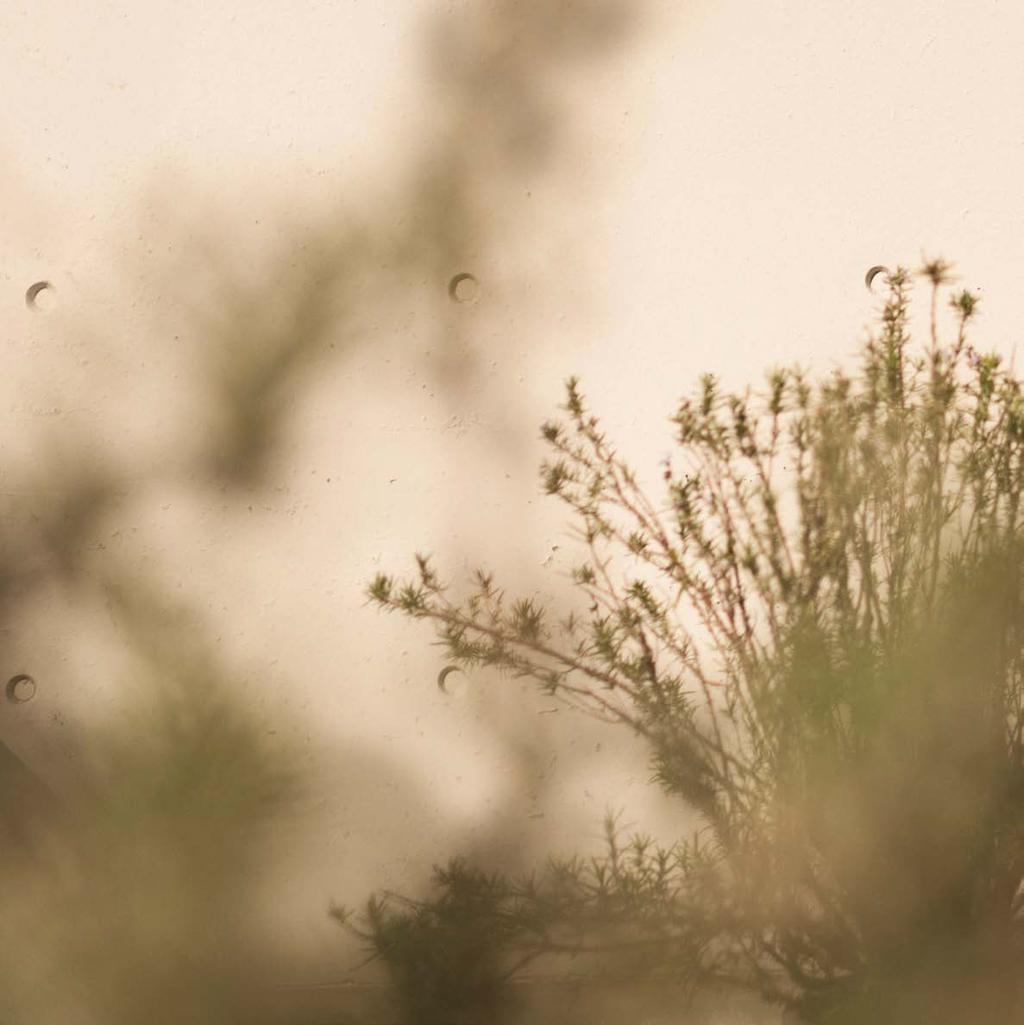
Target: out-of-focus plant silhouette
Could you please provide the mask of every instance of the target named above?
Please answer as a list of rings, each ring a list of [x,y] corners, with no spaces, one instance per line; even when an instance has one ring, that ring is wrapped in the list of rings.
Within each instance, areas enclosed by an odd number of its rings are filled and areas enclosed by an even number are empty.
[[[265,480],[301,390],[332,359],[353,355],[371,324],[388,316],[398,297],[431,296],[420,339],[433,354],[425,368],[453,407],[463,408],[462,398],[479,382],[484,353],[470,334],[472,319],[449,297],[449,283],[458,273],[474,272],[486,294],[515,294],[515,281],[501,281],[502,250],[521,243],[491,212],[521,205],[524,183],[554,169],[570,135],[571,118],[558,100],[558,83],[571,69],[620,47],[642,16],[644,7],[619,0],[589,0],[583,3],[493,0],[452,16],[452,11],[429,11],[422,27],[425,70],[430,84],[429,131],[410,138],[410,152],[397,155],[399,185],[393,194],[366,188],[355,204],[345,199],[310,216],[281,210],[278,235],[257,254],[256,267],[223,239],[241,228],[203,203],[191,218],[181,196],[154,195],[153,206],[171,208],[181,237],[160,271],[172,296],[175,327],[195,344],[198,389],[208,395],[213,428],[201,444],[203,469],[221,483],[246,488]]]
[[[109,592],[130,643],[135,687],[123,703],[122,716],[88,731],[74,776],[65,774],[57,796],[4,772],[6,817],[31,829],[17,849],[8,841],[0,869],[6,897],[0,923],[4,984],[0,1002],[4,1019],[16,1022],[55,1018],[74,1022],[197,1021],[241,1020],[257,1012],[250,975],[265,956],[255,919],[246,915],[267,831],[294,793],[299,777],[292,757],[240,703],[238,690],[211,652],[195,616],[136,586],[127,593]]]
[[[7,1021],[128,1022],[258,1020],[264,1010],[253,979],[273,979],[264,938],[250,920],[264,840],[302,790],[295,750],[270,741],[267,726],[246,705],[237,667],[217,648],[199,604],[147,566],[125,538],[137,529],[136,510],[168,492],[202,502],[245,500],[274,481],[290,419],[330,358],[352,356],[381,308],[426,283],[435,299],[424,330],[442,354],[432,368],[454,400],[474,375],[477,351],[466,339],[466,316],[447,296],[447,281],[467,266],[481,274],[502,241],[486,210],[504,190],[522,191],[522,174],[542,169],[565,123],[550,83],[572,60],[604,51],[624,36],[634,9],[619,0],[567,5],[496,0],[459,19],[432,11],[427,40],[428,64],[436,90],[435,119],[422,147],[397,155],[400,183],[395,195],[360,195],[356,211],[318,210],[313,228],[282,215],[274,247],[244,253],[232,225],[209,204],[201,210],[175,191],[168,223],[184,230],[144,243],[175,254],[162,263],[147,258],[144,271],[175,322],[155,361],[195,357],[183,414],[125,453],[62,419],[22,467],[4,465],[4,517],[0,534],[0,613],[23,650],[22,628],[52,627],[52,601],[63,600],[84,618],[104,608],[117,623],[116,654],[128,664],[119,713],[96,716],[77,738],[74,765],[29,764],[54,785],[56,796],[15,757],[17,724],[3,723],[12,749],[0,748],[1,789],[13,792],[0,811],[9,856],[0,867],[7,897],[0,927],[0,1017]],[[73,401],[116,407],[123,398],[110,371],[111,322],[105,310],[102,325],[74,325],[96,348],[59,382],[81,382]],[[503,721],[493,731],[528,769],[534,748]],[[128,246],[121,271],[133,279],[139,250]],[[153,339],[125,338],[134,355]],[[367,771],[379,776],[391,760],[383,755]],[[172,392],[179,367],[158,385]],[[511,831],[498,814],[492,832]]]
[[[423,555],[411,580],[378,574],[367,593],[380,607],[433,623],[455,664],[492,666],[537,682],[553,699],[634,731],[650,744],[654,780],[700,815],[696,838],[664,850],[638,838],[629,869],[613,835],[606,858],[548,868],[545,885],[493,884],[490,914],[502,921],[506,971],[520,954],[572,947],[555,929],[575,932],[579,950],[597,952],[608,927],[638,931],[613,943],[620,958],[672,973],[690,986],[742,984],[812,1023],[1020,1021],[1019,965],[1024,874],[1024,687],[1021,622],[1024,399],[1018,379],[967,342],[978,299],[964,290],[950,295],[954,336],[940,339],[939,300],[951,283],[950,266],[936,259],[919,271],[931,288],[929,342],[915,350],[909,328],[910,273],[896,269],[877,329],[863,346],[858,372],[838,371],[815,385],[801,369],[771,371],[764,391],[723,395],[710,375],[673,416],[679,449],[663,466],[664,499],[651,498],[588,410],[577,381],[567,383],[566,420],[542,426],[554,456],[541,467],[543,487],[573,510],[584,558],[572,575],[584,598],[583,607],[561,620],[533,598],[511,599],[483,569],[467,596],[456,599]],[[392,942],[435,920],[453,890],[450,873],[434,903],[367,915],[369,948],[413,978],[411,960],[437,957]],[[547,888],[565,878],[553,918]]]
[[[371,897],[361,918],[345,907],[333,910],[334,917],[362,940],[372,959],[380,958],[393,978],[405,1020],[433,1024],[531,1020],[531,1006],[509,983],[527,979],[528,970],[545,970],[547,979],[584,978],[591,982],[633,984],[638,980],[679,982],[684,943],[678,928],[681,907],[688,900],[690,914],[698,914],[700,896],[694,884],[711,861],[700,837],[669,849],[640,834],[624,840],[615,815],[605,817],[605,855],[594,857],[549,857],[540,870],[519,877],[487,872],[459,856],[434,872],[434,897],[416,899],[389,891]],[[697,945],[686,953],[693,961],[700,958],[700,937],[693,935]]]
[[[496,1011],[508,1011],[509,995],[502,984],[515,971],[504,963],[516,940],[515,893],[510,883],[500,875],[487,875],[458,858],[435,872],[435,885],[441,892],[435,901],[418,901],[391,893],[371,900],[367,906],[365,928],[353,925],[345,909],[332,909],[334,916],[380,952],[392,978],[403,1017],[427,1023],[495,1020]],[[401,911],[394,911],[393,904],[400,904]]]

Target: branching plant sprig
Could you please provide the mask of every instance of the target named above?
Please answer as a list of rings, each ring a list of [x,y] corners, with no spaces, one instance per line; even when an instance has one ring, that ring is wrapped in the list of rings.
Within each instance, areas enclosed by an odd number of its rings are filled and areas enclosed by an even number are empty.
[[[378,606],[433,621],[451,659],[464,666],[488,665],[533,680],[567,704],[634,730],[650,743],[656,781],[699,811],[714,838],[716,857],[702,879],[705,907],[676,898],[667,903],[680,935],[701,936],[685,963],[708,979],[744,975],[781,1002],[839,990],[877,970],[882,927],[855,894],[882,867],[881,852],[850,836],[830,808],[857,795],[882,845],[886,791],[914,793],[915,783],[886,750],[909,742],[916,758],[955,728],[975,738],[968,772],[984,764],[998,793],[1024,793],[1024,703],[1020,616],[1021,493],[1024,486],[1024,394],[996,355],[978,354],[967,338],[979,302],[969,291],[951,291],[950,266],[936,259],[918,271],[930,288],[928,341],[916,352],[910,333],[910,274],[901,268],[888,276],[889,293],[854,373],[838,370],[814,385],[801,367],[771,370],[762,390],[724,393],[709,374],[671,418],[679,451],[663,464],[664,497],[654,500],[589,411],[576,378],[567,382],[564,418],[541,427],[552,454],[541,466],[542,487],[570,508],[583,559],[572,573],[581,605],[561,622],[533,599],[510,600],[481,570],[467,599],[455,603],[422,556],[417,580],[403,584],[380,574],[368,589]],[[1006,921],[1014,919],[1024,883],[1022,814],[1010,810],[998,837],[971,821],[972,866],[983,866]],[[992,655],[968,690],[951,679],[978,675],[958,652],[958,635],[982,637]],[[940,338],[939,298],[949,291],[952,341]],[[576,895],[594,909],[604,897],[594,874]],[[916,709],[918,733],[906,734],[908,708]],[[850,868],[852,848],[871,864]],[[599,873],[615,873],[612,851]],[[717,922],[713,939],[698,924]],[[931,795],[916,797],[931,815]],[[935,810],[935,831],[947,828]]]

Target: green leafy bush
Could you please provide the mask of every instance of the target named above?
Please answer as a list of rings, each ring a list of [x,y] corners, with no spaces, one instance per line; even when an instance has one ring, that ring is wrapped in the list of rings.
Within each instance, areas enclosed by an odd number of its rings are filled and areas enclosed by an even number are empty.
[[[504,951],[556,952],[609,929],[619,961],[646,941],[659,956],[642,961],[693,985],[738,982],[815,1022],[1012,1020],[1020,1012],[1016,974],[1024,875],[1024,692],[1021,668],[1021,499],[1024,482],[1024,396],[997,356],[976,353],[966,336],[978,302],[968,291],[950,295],[954,335],[941,341],[937,302],[949,292],[950,266],[934,260],[919,272],[931,288],[930,338],[917,350],[909,329],[910,275],[901,268],[889,276],[889,295],[855,373],[836,371],[814,385],[800,368],[772,370],[762,389],[726,394],[710,374],[672,417],[679,450],[663,467],[664,498],[652,498],[590,413],[577,380],[568,381],[564,418],[541,428],[552,455],[541,468],[542,487],[571,507],[583,556],[572,576],[582,596],[580,609],[562,620],[531,598],[511,600],[482,569],[467,595],[454,598],[422,555],[409,582],[379,575],[367,592],[379,606],[433,622],[453,661],[531,678],[564,704],[630,728],[649,742],[655,779],[701,815],[699,842],[661,851],[646,847],[631,879],[661,879],[629,900],[614,833],[606,859],[549,866],[534,890],[507,882],[487,896],[509,925],[493,934]],[[451,888],[438,901],[374,928],[369,935],[385,958],[393,932],[440,910]],[[619,899],[610,903],[602,881],[610,878]]]

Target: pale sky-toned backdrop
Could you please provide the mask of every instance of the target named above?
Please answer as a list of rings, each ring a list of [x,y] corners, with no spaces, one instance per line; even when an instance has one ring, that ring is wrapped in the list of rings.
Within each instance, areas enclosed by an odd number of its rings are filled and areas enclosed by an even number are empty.
[[[307,752],[311,796],[281,840],[267,907],[288,942],[330,970],[347,947],[323,912],[330,898],[356,903],[376,886],[417,887],[435,862],[473,845],[508,863],[596,842],[605,807],[627,805],[629,821],[670,834],[682,818],[647,786],[644,751],[619,732],[580,722],[518,685],[482,675],[448,698],[433,685],[441,658],[428,631],[365,606],[361,588],[378,569],[406,571],[416,550],[431,550],[447,579],[485,561],[511,584],[555,592],[572,556],[561,509],[538,495],[539,423],[555,411],[566,375],[579,374],[592,405],[650,481],[671,444],[667,416],[703,370],[742,384],[773,363],[797,361],[823,370],[851,356],[878,300],[863,288],[866,267],[947,256],[983,301],[974,339],[1009,355],[1021,338],[1019,279],[1024,268],[1024,10],[1011,3],[759,3],[748,0],[612,3],[260,2],[0,3],[0,223],[3,227],[0,515],[32,519],[61,485],[26,486],[36,466],[102,462],[124,494],[94,556],[150,578],[207,617],[221,656],[243,676],[251,705]],[[114,621],[54,590],[4,622],[3,675],[30,670],[40,684],[37,700],[0,718],[3,740],[43,770],[75,756],[75,739],[125,700]],[[223,415],[210,381],[244,355],[261,328],[322,302],[315,352],[274,402],[279,442],[263,479],[220,490],[190,470]],[[481,281],[475,304],[452,304],[446,283],[463,270]],[[41,278],[55,285],[47,310],[26,309],[24,289]],[[253,323],[232,336],[241,308]]]

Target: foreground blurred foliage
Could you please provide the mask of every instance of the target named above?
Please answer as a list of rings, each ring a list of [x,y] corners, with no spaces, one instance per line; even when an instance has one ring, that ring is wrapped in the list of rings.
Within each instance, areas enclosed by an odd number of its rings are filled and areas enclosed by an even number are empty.
[[[264,873],[276,855],[266,836],[298,804],[297,754],[268,743],[269,734],[290,732],[286,706],[261,723],[228,652],[204,641],[224,620],[207,601],[207,615],[184,616],[159,594],[191,592],[198,611],[209,563],[216,563],[217,525],[251,524],[254,498],[288,491],[303,460],[290,459],[309,406],[336,363],[372,352],[371,368],[356,367],[352,394],[364,403],[368,385],[397,353],[410,378],[425,377],[455,403],[483,380],[482,359],[469,334],[469,309],[449,299],[451,276],[471,268],[496,296],[513,294],[516,238],[534,257],[537,233],[526,224],[514,231],[493,211],[526,210],[532,188],[552,183],[574,123],[564,103],[568,69],[614,52],[644,6],[617,0],[552,5],[545,0],[493,0],[454,13],[446,4],[424,12],[425,129],[403,131],[404,150],[388,153],[379,181],[360,190],[342,174],[322,204],[287,188],[276,216],[266,194],[244,196],[234,220],[215,202],[190,200],[181,180],[151,198],[134,244],[113,260],[155,312],[154,331],[127,330],[122,348],[112,344],[109,312],[125,313],[123,282],[109,311],[91,300],[79,308],[75,344],[49,347],[76,354],[76,367],[41,372],[56,383],[64,410],[53,437],[26,446],[25,466],[6,459],[0,535],[0,625],[36,664],[61,659],[72,642],[103,648],[111,600],[119,633],[107,646],[112,661],[137,657],[137,672],[117,681],[101,680],[94,661],[60,666],[54,693],[115,694],[122,715],[93,712],[67,758],[26,758],[45,777],[68,775],[55,796],[0,742],[0,875],[7,894],[0,922],[0,1022],[11,1023],[256,1022],[273,1018],[267,988],[278,978],[289,938],[265,936],[268,904],[285,905],[289,895],[277,890],[269,901]],[[389,756],[344,753],[348,773],[330,796],[345,809],[366,778],[398,774]],[[205,509],[210,547],[164,552],[190,509]],[[505,721],[492,735],[527,760],[531,750]],[[394,820],[415,792],[408,783],[390,811]],[[96,429],[64,416],[98,413]],[[12,748],[33,754],[31,729]],[[33,629],[48,650],[31,651]],[[359,543],[350,524],[344,550]],[[285,992],[283,1015],[298,1014]],[[296,181],[307,192],[305,162]]]
[[[0,925],[4,984],[0,999],[0,1018],[8,1023],[53,1020],[76,1023],[259,1021],[251,978],[270,955],[255,918],[249,914],[268,830],[297,783],[291,758],[269,744],[265,728],[243,709],[229,680],[201,641],[196,624],[182,621],[182,613],[133,589],[130,603],[118,603],[119,615],[131,634],[138,667],[134,681],[138,694],[121,719],[92,732],[78,770],[14,848],[8,839],[0,868],[6,895]]]
[[[1018,380],[966,340],[977,299],[966,291],[949,295],[950,267],[934,260],[919,271],[930,287],[930,338],[919,350],[910,343],[908,271],[893,272],[878,328],[864,345],[857,373],[836,372],[815,386],[800,369],[772,371],[762,392],[723,394],[710,375],[675,414],[678,456],[664,464],[665,500],[652,499],[587,410],[576,380],[568,382],[567,420],[542,427],[555,456],[541,468],[545,489],[572,508],[585,558],[572,574],[585,600],[580,611],[559,622],[534,599],[510,600],[483,570],[468,595],[456,601],[423,556],[411,581],[378,575],[368,593],[379,606],[433,622],[453,661],[464,666],[489,665],[535,681],[566,704],[629,727],[650,743],[655,780],[692,806],[701,823],[694,839],[662,851],[641,838],[623,846],[612,829],[604,858],[552,863],[532,881],[485,879],[458,861],[436,878],[440,894],[422,903],[375,899],[358,929],[408,993],[409,1021],[467,1020],[469,985],[494,1009],[498,984],[537,958],[575,951],[632,972],[668,973],[691,987],[739,983],[812,1023],[1012,1021],[1022,1017],[1019,975],[1024,901],[1024,699],[1021,620],[1024,400]],[[939,300],[948,294],[955,327],[950,341],[940,340]]]
[[[622,845],[615,817],[607,817],[605,857],[550,858],[539,872],[519,878],[485,872],[460,857],[434,872],[435,897],[419,901],[390,891],[372,897],[358,922],[342,907],[333,912],[386,966],[396,990],[404,1020],[428,1023],[518,1022],[537,1018],[530,998],[508,986],[531,967],[547,969],[547,978],[569,978],[582,966],[588,971],[582,983],[623,984],[627,989],[638,979],[678,982],[676,968],[683,945],[675,924],[684,901],[691,901],[690,913],[697,913],[699,896],[692,888],[701,875],[700,862],[711,865],[700,836],[667,850],[641,835]]]

